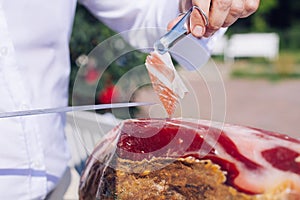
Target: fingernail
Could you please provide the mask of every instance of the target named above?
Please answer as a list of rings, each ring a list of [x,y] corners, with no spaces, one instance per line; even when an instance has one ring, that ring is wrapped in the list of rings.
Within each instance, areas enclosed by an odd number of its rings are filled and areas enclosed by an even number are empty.
[[[193,30],[193,34],[196,36],[201,37],[203,34],[203,30],[202,26],[195,26]]]

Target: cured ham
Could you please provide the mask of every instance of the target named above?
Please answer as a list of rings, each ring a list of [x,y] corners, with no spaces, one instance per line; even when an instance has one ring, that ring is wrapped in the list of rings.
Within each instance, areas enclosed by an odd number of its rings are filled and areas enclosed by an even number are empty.
[[[173,64],[169,53],[167,52],[162,55],[155,51],[150,53],[146,60],[146,67],[148,71],[154,90],[158,95],[160,100],[162,103],[169,117],[171,117],[174,112],[179,101],[180,98],[181,100],[188,91],[186,87],[180,77],[177,73]]]
[[[152,199],[159,199],[163,196],[170,199],[202,199],[210,197],[216,199],[300,199],[300,141],[289,136],[254,128],[218,123],[209,121],[189,119],[133,119],[124,121],[107,135],[95,149],[88,161],[81,179],[80,192],[81,199],[88,199],[97,195],[102,199],[108,199],[112,195],[120,199],[141,198],[145,195]]]

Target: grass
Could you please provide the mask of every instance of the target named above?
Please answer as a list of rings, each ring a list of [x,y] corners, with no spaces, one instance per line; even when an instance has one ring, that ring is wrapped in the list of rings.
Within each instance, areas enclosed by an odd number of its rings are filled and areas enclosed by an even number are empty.
[[[231,67],[231,76],[234,78],[241,78],[262,79],[266,79],[274,81],[284,79],[300,79],[300,52],[291,52],[285,51],[280,53],[279,57],[275,61],[271,61],[261,58],[253,58],[237,59]]]

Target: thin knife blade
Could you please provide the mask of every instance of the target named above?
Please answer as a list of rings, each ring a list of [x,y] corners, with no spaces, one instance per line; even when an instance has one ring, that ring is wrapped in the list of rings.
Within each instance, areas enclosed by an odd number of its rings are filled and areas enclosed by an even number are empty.
[[[0,118],[5,118],[16,117],[32,115],[37,115],[55,113],[62,113],[76,111],[95,110],[107,109],[120,108],[131,107],[142,106],[146,106],[155,104],[156,103],[144,102],[132,102],[130,103],[122,103],[104,104],[92,105],[72,106],[60,107],[54,108],[38,109],[26,110],[18,111],[6,112],[0,113]]]

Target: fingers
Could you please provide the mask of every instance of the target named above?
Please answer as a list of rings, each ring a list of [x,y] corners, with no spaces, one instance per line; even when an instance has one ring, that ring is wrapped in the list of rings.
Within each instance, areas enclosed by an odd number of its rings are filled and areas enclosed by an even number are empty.
[[[206,25],[208,21],[205,16],[209,16],[209,11],[211,2],[209,1],[211,0],[192,0],[186,1],[188,0],[183,0],[180,2],[185,3],[179,7],[181,7],[180,11],[185,11],[193,6],[196,6],[200,9],[193,9],[193,10],[190,16],[189,28],[188,32],[193,34],[194,37],[200,38],[205,34],[206,30]],[[182,17],[183,16],[179,16],[168,24],[168,30],[170,30]]]
[[[198,38],[202,37],[205,34],[206,30],[206,20],[205,18],[198,9],[193,9],[193,10],[190,17],[190,30],[193,35]],[[208,0],[193,0],[193,5],[197,6],[203,11],[206,16],[209,16],[210,1]]]
[[[209,16],[209,24],[206,31],[204,36],[207,37],[211,36],[213,34],[222,27],[229,13],[234,2],[232,1],[237,1],[242,2],[245,0],[213,0],[211,4],[211,6]]]
[[[212,2],[209,15],[209,26],[208,26],[204,35],[205,37],[209,37],[222,27],[228,27],[230,26],[240,18],[244,18],[249,16],[255,12],[258,8],[260,1],[261,0],[212,0]]]
[[[260,3],[260,0],[247,0],[245,3],[244,10],[241,16],[241,18],[244,18],[249,16],[255,12],[258,8]]]
[[[197,7],[200,9],[193,9],[190,18],[190,28],[189,32],[193,34],[194,37],[200,38],[204,36],[208,37],[212,35],[222,27],[227,27],[231,26],[234,22],[240,18],[244,18],[249,16],[255,12],[258,8],[260,0],[182,0],[185,6],[181,6],[183,13],[185,10],[183,9],[192,5]],[[181,15],[174,20],[169,23],[168,28],[169,29],[175,25],[182,17]],[[209,22],[206,27],[206,21],[205,16],[207,16]],[[202,9],[203,13],[200,13]]]
[[[244,11],[245,5],[245,0],[233,0],[232,3],[230,10],[222,26],[223,27],[227,27],[233,24],[237,19],[241,17]]]
[[[258,0],[233,0],[231,8],[229,13],[222,27],[228,27],[230,26],[236,21],[240,18],[244,18],[249,16],[255,12],[258,8],[260,1]]]

